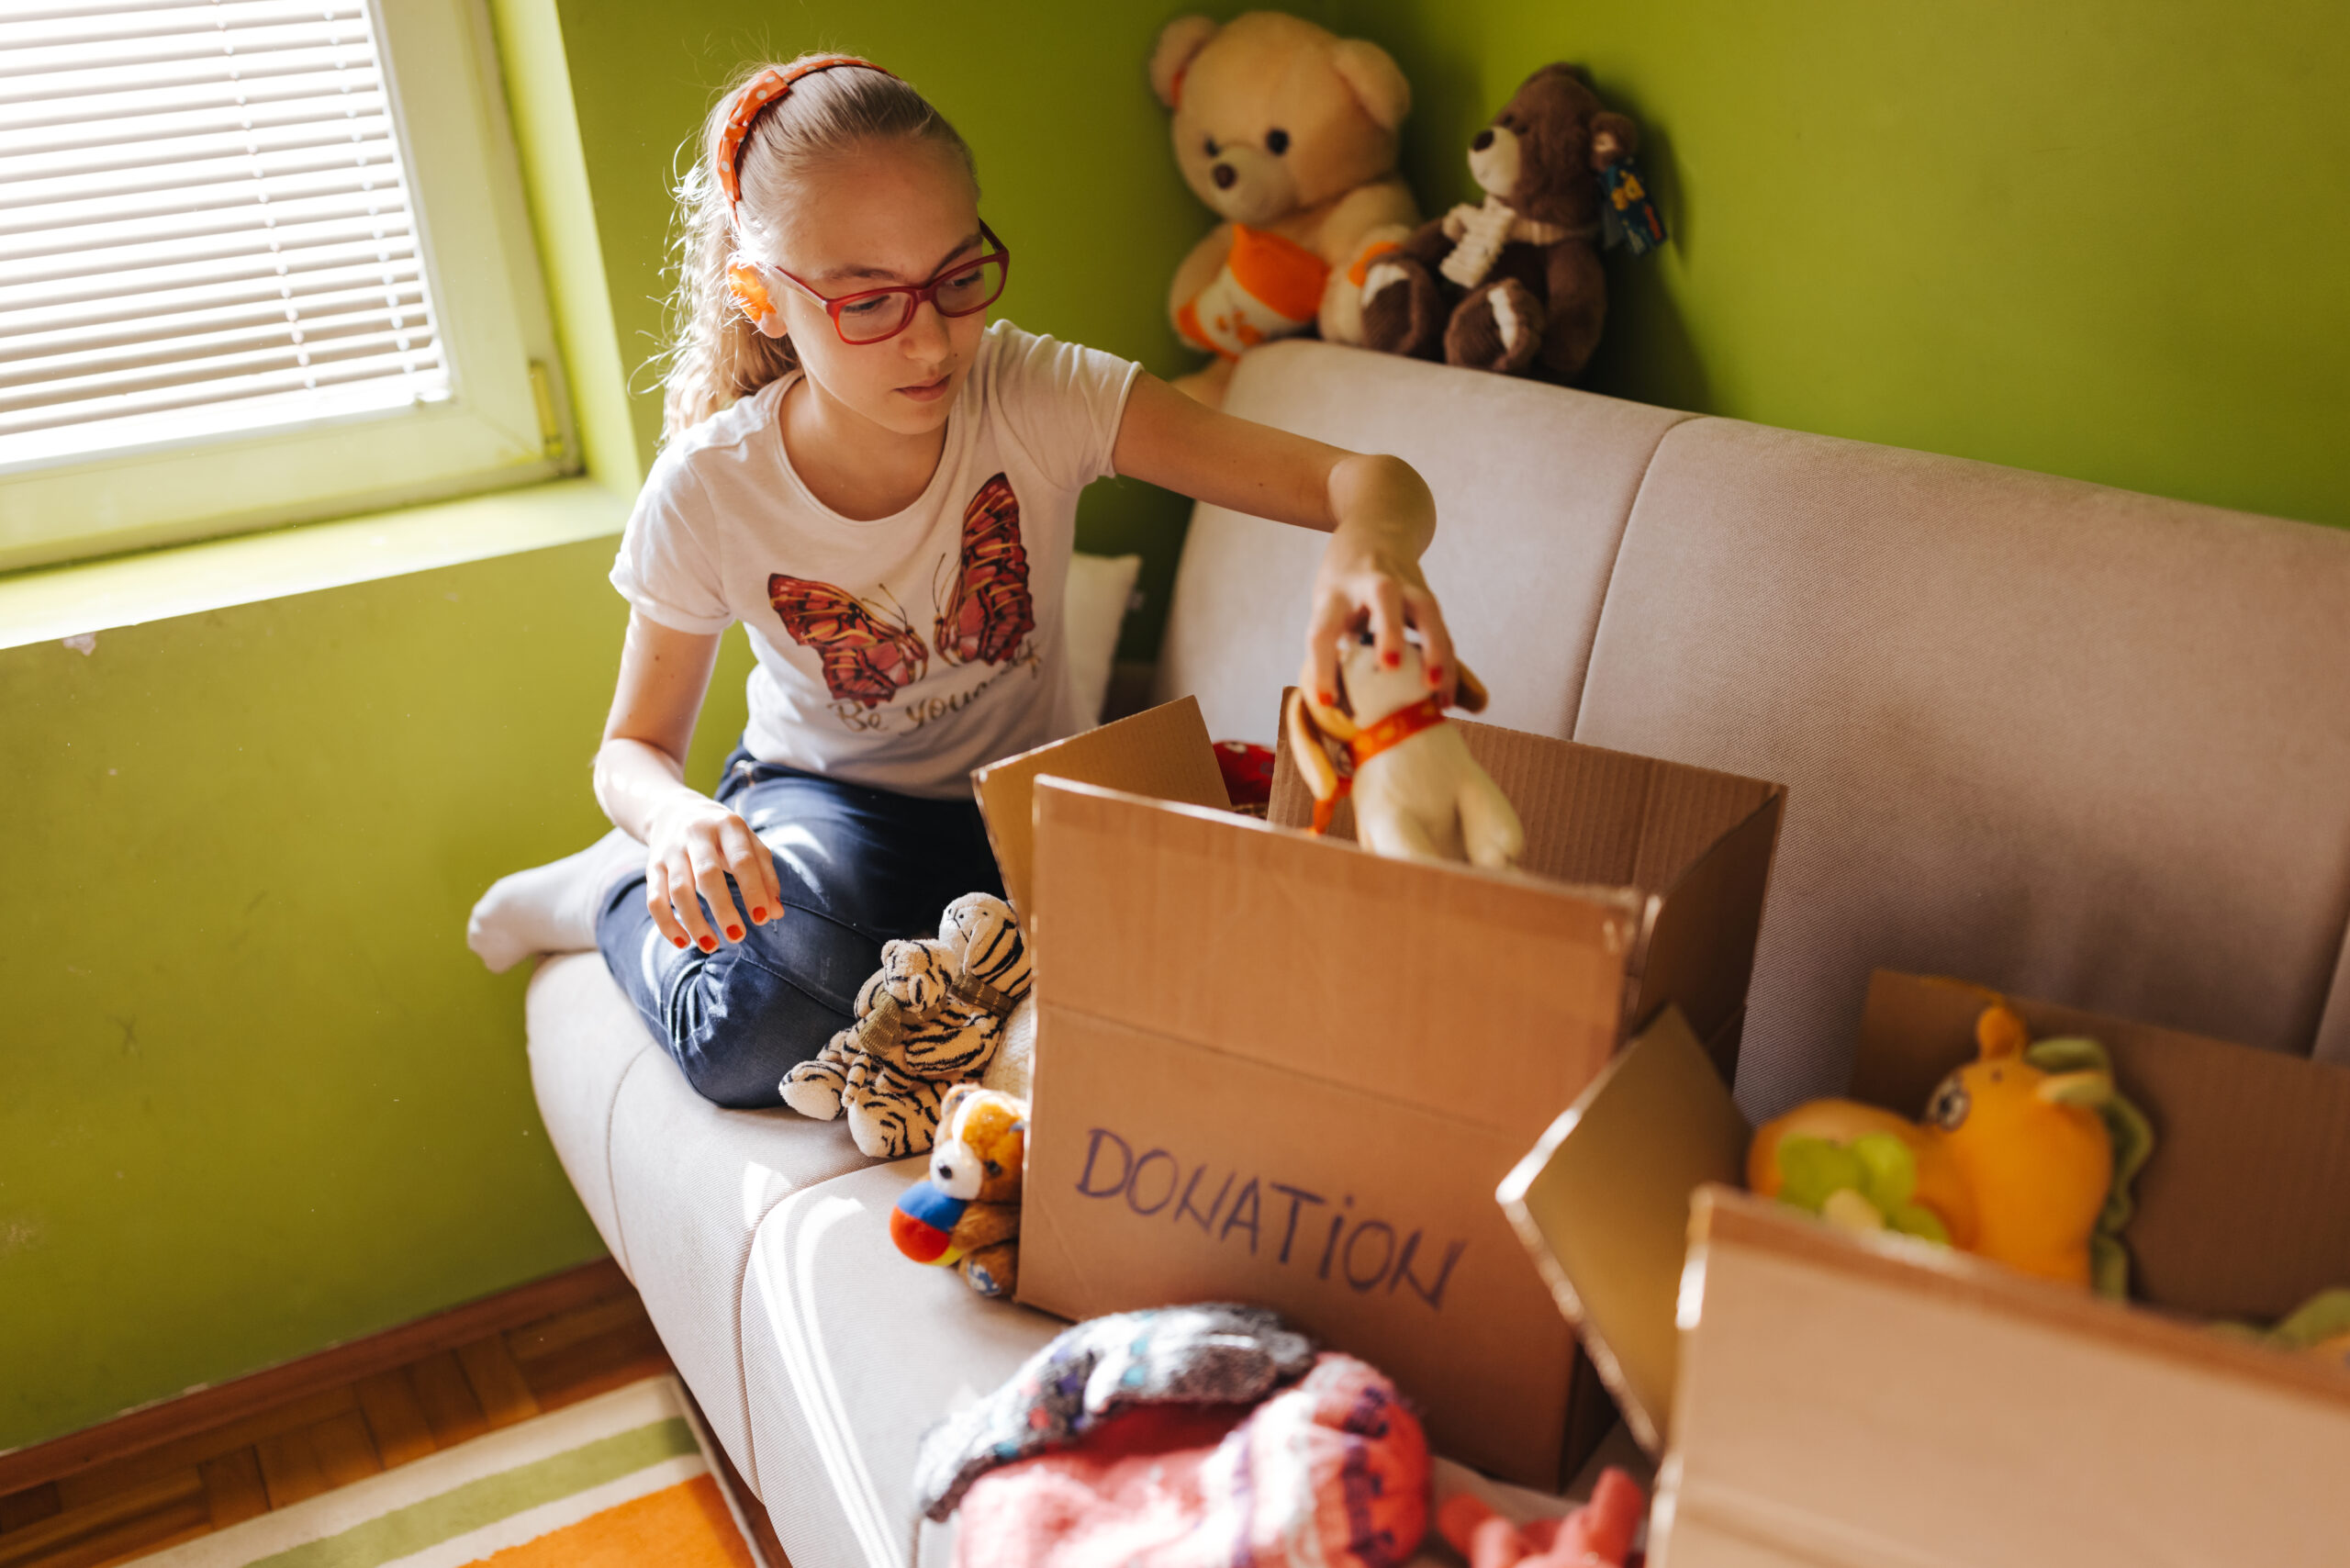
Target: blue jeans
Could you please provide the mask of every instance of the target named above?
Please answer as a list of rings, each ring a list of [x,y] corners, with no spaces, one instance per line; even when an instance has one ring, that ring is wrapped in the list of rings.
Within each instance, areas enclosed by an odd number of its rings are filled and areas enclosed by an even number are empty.
[[[785,914],[711,952],[677,948],[655,926],[645,906],[645,878],[639,872],[616,886],[598,914],[598,943],[610,969],[698,1093],[727,1107],[775,1107],[785,1070],[815,1055],[833,1034],[853,1022],[855,994],[879,965],[881,944],[891,938],[934,935],[946,904],[973,890],[1002,895],[1002,883],[975,801],[922,800],[755,761],[739,748],[729,759],[717,798],[741,815],[772,855]],[[714,916],[702,902],[715,930],[748,913]]]

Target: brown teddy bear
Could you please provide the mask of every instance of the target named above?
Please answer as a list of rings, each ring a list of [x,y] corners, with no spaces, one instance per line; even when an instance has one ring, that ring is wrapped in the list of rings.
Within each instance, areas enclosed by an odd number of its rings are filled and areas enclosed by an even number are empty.
[[[1179,265],[1170,292],[1169,313],[1185,342],[1217,356],[1210,366],[1173,384],[1211,406],[1218,405],[1238,354],[1253,343],[1314,329],[1333,342],[1359,342],[1362,259],[1375,247],[1401,241],[1419,220],[1416,206],[1396,170],[1397,129],[1410,106],[1410,85],[1384,50],[1283,13],[1248,13],[1220,26],[1205,17],[1181,17],[1164,28],[1148,68],[1153,90],[1172,113],[1171,138],[1179,167],[1191,189],[1223,220]]]
[[[1367,268],[1361,306],[1364,343],[1380,350],[1512,375],[1539,369],[1563,382],[1580,374],[1598,342],[1606,310],[1606,283],[1596,251],[1602,222],[1602,173],[1637,151],[1637,129],[1628,118],[1606,110],[1590,86],[1568,65],[1551,64],[1536,71],[1472,142],[1467,162],[1486,198],[1422,225],[1400,248],[1377,257]]]

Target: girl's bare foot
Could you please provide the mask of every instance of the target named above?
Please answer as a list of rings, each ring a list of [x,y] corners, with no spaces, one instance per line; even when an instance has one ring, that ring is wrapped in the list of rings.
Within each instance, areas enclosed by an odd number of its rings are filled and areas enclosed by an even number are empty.
[[[643,868],[646,850],[634,839],[616,828],[594,845],[567,857],[503,877],[486,892],[471,911],[466,943],[493,973],[501,973],[532,954],[588,950],[596,946],[595,919],[605,896],[621,878]]]

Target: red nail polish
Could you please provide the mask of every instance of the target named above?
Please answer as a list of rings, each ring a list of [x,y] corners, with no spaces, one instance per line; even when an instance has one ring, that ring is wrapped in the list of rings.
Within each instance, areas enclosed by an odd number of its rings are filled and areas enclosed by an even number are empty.
[[[740,940],[743,935],[743,927],[731,924],[725,927],[726,936],[731,940]]]
[[[1390,651],[1382,655],[1382,662],[1387,667],[1393,668],[1399,666],[1401,662],[1401,653]]]
[[[676,947],[683,949],[688,946],[687,938],[680,936],[671,938]]]
[[[755,924],[763,921],[766,917],[766,912],[764,907],[755,907],[751,913],[751,917]]]
[[[1334,693],[1328,690],[1322,690],[1317,694],[1319,701],[1326,707],[1335,707],[1337,700]]]
[[[1427,680],[1431,687],[1440,686],[1444,676],[1444,667],[1439,665],[1428,666],[1427,672]]]
[[[715,938],[708,936],[699,938],[699,946],[705,952],[714,951],[717,945]]]

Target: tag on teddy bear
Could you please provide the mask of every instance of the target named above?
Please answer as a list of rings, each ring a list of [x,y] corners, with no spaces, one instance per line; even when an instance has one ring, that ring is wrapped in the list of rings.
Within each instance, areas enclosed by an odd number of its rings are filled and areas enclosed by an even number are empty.
[[[1643,256],[1662,244],[1669,237],[1661,216],[1639,174],[1636,160],[1628,157],[1601,170],[1604,201],[1602,216],[1606,247],[1612,249],[1622,243],[1636,256]]]

